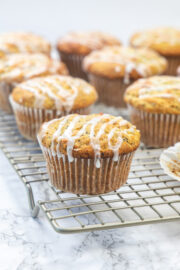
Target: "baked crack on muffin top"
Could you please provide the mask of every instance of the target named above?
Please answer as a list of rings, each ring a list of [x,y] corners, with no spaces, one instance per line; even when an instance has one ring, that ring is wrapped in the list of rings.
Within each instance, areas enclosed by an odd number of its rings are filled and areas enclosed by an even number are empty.
[[[134,107],[144,111],[155,113],[179,114],[180,114],[180,78],[173,76],[155,76],[145,79],[140,79],[135,82],[127,88],[124,98],[126,102]]]
[[[129,47],[115,46],[107,47],[101,50],[95,51],[86,56],[83,63],[84,71],[112,79],[123,78],[125,83],[129,83],[129,78],[138,79],[136,78],[146,77],[154,75],[163,73],[167,66],[167,61],[157,53],[149,49],[138,49]]]
[[[148,47],[152,49],[153,49],[161,54],[166,56],[175,55],[180,55],[180,29],[178,29],[171,27],[161,27],[153,29],[147,30],[135,33],[131,38],[130,40],[130,44],[135,47]]]
[[[98,114],[84,115],[72,114],[43,124],[38,135],[38,139],[43,148],[47,150],[49,149],[53,154],[58,156],[67,155],[70,162],[74,160],[75,157],[84,158],[95,158],[95,161],[98,163],[99,158],[113,158],[114,161],[118,161],[119,154],[127,154],[136,150],[140,142],[140,132],[130,123],[121,117],[117,117],[106,114]]]
[[[23,81],[34,77],[47,75],[51,74],[60,73],[64,75],[68,74],[67,68],[66,68],[65,64],[59,61],[55,60],[54,60],[43,54],[12,54],[4,57],[0,59],[0,81],[15,82],[21,82]]]
[[[49,56],[51,48],[50,43],[40,36],[31,33],[19,32],[9,32],[11,33],[6,33],[0,34],[0,57],[1,57],[8,54],[21,53],[41,53],[48,54]]]
[[[81,79],[68,76],[54,75],[49,76],[45,76],[45,77],[28,80],[20,84],[13,90],[12,95],[13,100],[19,104],[28,107],[40,108],[49,109],[56,109],[68,111],[88,107],[94,103],[97,98],[97,94],[95,88],[85,81]]]
[[[119,40],[111,35],[106,33],[98,32],[84,32],[78,31],[80,32],[73,32],[69,33],[60,39],[58,43],[57,48],[61,51],[67,53],[86,55],[90,53],[91,51],[95,50],[100,49],[106,46],[116,45],[120,45],[121,44]]]

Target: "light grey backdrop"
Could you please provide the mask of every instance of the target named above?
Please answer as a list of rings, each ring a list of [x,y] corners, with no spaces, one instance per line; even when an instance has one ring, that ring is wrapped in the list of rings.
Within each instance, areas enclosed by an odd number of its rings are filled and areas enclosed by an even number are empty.
[[[136,30],[156,26],[169,25],[176,26],[180,26],[180,0],[28,0],[0,0],[0,32],[19,30],[27,30],[42,34],[48,38],[53,42],[55,42],[59,36],[70,30],[80,29],[84,30],[89,29],[97,29],[106,31],[117,35],[123,42],[127,42],[130,35]]]

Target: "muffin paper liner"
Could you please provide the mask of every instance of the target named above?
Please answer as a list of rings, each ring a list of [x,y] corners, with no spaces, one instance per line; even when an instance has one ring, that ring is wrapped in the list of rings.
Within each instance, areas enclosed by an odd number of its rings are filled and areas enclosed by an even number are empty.
[[[180,115],[171,114],[153,113],[145,112],[141,110],[139,110],[131,106],[128,106],[130,111],[130,114],[131,122],[140,130],[141,134],[141,140],[146,146],[155,148],[164,147],[170,146],[179,141],[180,141]]]
[[[37,134],[43,122],[44,122],[70,114],[72,113],[87,114],[90,112],[90,107],[77,110],[72,110],[68,112],[64,111],[43,109],[33,108],[26,107],[17,103],[13,100],[11,96],[10,97],[10,101],[15,115],[16,121],[19,131],[24,138],[31,140],[37,140]]]
[[[161,155],[160,158],[160,164],[165,173],[169,175],[171,177],[179,181],[180,181],[180,142],[178,143],[176,143],[173,147],[169,147],[169,148],[164,150]]]
[[[166,75],[170,75],[177,76],[177,69],[180,64],[180,56],[166,56],[166,60],[168,61],[168,66],[166,71],[165,72]]]
[[[88,78],[90,82],[96,89],[98,93],[99,97],[98,101],[103,103],[109,106],[120,107],[126,107],[126,104],[123,99],[124,94],[126,89],[130,84],[125,84],[124,82],[124,78],[114,79],[110,79],[98,76],[94,74],[90,74],[89,72],[88,77]]]
[[[86,80],[88,79],[86,74],[83,70],[82,68],[82,64],[84,57],[83,55],[69,54],[61,52],[60,53],[61,59],[67,66],[70,73],[73,77],[78,77]]]
[[[0,109],[1,109],[6,112],[11,114],[13,113],[11,105],[9,101],[9,95],[10,95],[12,91],[15,86],[13,83],[1,82],[0,83]]]
[[[95,161],[96,160],[92,159],[74,158],[73,162],[69,162],[67,155],[58,156],[57,154],[52,154],[51,150],[46,148],[39,142],[44,155],[49,176],[51,184],[57,188],[63,191],[78,194],[101,194],[109,192],[117,189],[125,183],[128,177],[129,172],[134,152],[126,154],[120,155],[118,161],[114,162],[112,158],[100,158],[100,168],[96,168]]]

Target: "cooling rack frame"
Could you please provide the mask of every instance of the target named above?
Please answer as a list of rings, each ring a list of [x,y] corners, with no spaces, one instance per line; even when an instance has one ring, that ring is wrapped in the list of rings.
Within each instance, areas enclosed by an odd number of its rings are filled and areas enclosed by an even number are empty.
[[[160,222],[180,220],[180,182],[174,180],[165,174],[160,167],[159,158],[162,149],[139,149],[135,155],[127,183],[117,191],[106,194],[98,195],[77,195],[65,193],[56,189],[50,184],[46,170],[44,159],[38,144],[23,139],[19,133],[16,126],[14,116],[0,112],[0,147],[14,168],[25,187],[32,217],[37,217],[40,208],[56,232],[61,233],[72,233],[116,228],[141,225]],[[34,185],[45,185],[46,190],[51,191],[54,197],[49,199],[42,200],[41,198],[35,198],[34,191]]]

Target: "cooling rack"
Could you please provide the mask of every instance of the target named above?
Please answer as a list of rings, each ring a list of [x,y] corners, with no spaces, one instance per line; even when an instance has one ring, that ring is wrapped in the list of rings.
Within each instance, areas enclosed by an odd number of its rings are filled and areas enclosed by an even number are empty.
[[[32,217],[37,217],[40,208],[56,232],[61,233],[71,233],[95,230],[110,229],[128,226],[132,226],[167,221],[171,221],[180,219],[180,182],[174,180],[165,174],[160,167],[159,158],[162,149],[141,149],[136,152],[132,165],[127,184],[116,191],[106,194],[92,196],[86,195],[77,195],[61,192],[50,185],[45,165],[44,159],[38,144],[26,140],[21,137],[18,131],[15,123],[14,116],[5,114],[0,111],[0,147],[16,171],[25,187]]]

